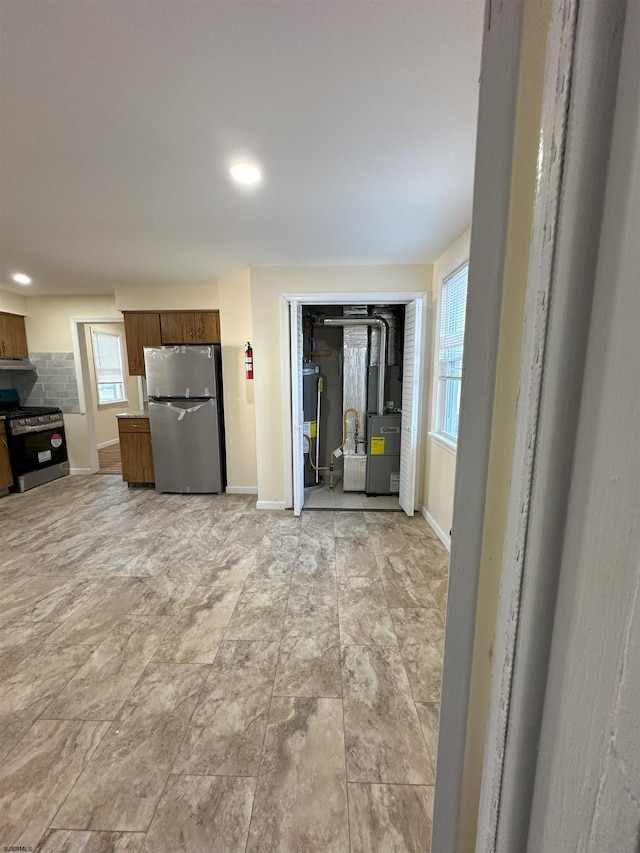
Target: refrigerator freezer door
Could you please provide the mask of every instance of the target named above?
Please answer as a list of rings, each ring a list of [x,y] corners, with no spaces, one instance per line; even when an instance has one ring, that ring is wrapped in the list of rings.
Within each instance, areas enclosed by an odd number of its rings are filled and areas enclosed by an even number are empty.
[[[156,490],[163,492],[182,493],[218,493],[222,491],[222,468],[217,401],[212,399],[205,402],[173,401],[149,402],[149,411],[155,475]]]
[[[217,353],[214,346],[203,346],[173,346],[144,348],[148,394],[150,398],[165,397],[217,397],[216,362]]]

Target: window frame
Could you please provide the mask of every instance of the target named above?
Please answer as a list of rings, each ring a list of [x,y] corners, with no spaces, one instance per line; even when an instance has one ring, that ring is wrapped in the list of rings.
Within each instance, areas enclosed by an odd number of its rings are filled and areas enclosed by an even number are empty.
[[[432,404],[432,417],[430,438],[437,443],[455,455],[457,451],[458,436],[454,437],[444,430],[444,416],[446,385],[447,381],[457,381],[461,388],[462,374],[462,368],[460,378],[449,379],[442,378],[440,368],[441,328],[443,304],[443,292],[445,284],[466,268],[467,272],[467,294],[468,292],[468,277],[469,259],[467,258],[441,277],[438,286],[436,315],[435,319],[433,381]],[[465,314],[466,312],[466,294],[465,296]],[[459,411],[459,394],[458,396],[458,413]],[[464,344],[463,346],[463,361],[464,359]]]
[[[96,401],[98,407],[117,405],[128,403],[124,365],[123,349],[122,342],[122,335],[118,332],[105,331],[101,329],[91,328],[92,358],[95,379],[96,395]],[[97,336],[112,337],[117,339],[117,343],[120,371],[120,379],[110,383],[99,381],[99,368],[96,357],[97,355],[96,340]],[[100,394],[100,385],[120,385],[122,389],[122,396],[115,399],[102,400]]]

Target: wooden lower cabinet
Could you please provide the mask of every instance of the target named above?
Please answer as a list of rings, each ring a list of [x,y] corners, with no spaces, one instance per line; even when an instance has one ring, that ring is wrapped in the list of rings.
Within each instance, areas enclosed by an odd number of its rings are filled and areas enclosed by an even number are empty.
[[[8,452],[5,425],[4,421],[0,421],[0,491],[4,491],[13,485],[14,481]]]
[[[118,422],[123,481],[128,483],[143,484],[153,484],[155,479],[149,418],[119,418]]]

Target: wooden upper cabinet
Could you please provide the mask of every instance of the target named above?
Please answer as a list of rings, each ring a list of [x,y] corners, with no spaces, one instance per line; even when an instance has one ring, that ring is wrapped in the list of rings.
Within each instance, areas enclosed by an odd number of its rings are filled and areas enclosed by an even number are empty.
[[[130,375],[145,375],[143,347],[148,346],[155,346],[181,344],[205,344],[220,343],[219,311],[174,311],[168,312],[124,312],[125,334],[127,345],[129,371]]]
[[[28,357],[28,350],[25,327],[25,321],[23,316],[0,312],[0,356],[9,357]]]
[[[219,311],[207,311],[205,312],[195,312],[195,321],[196,343],[220,343],[220,332]]]
[[[195,312],[161,312],[160,316],[162,343],[167,344],[220,343],[219,311],[197,311]]]
[[[194,312],[161,312],[160,317],[162,344],[189,344],[196,343],[195,322],[195,316]]]
[[[162,343],[159,312],[124,312],[125,335],[127,347],[129,374],[134,375],[145,375],[144,353],[142,349],[146,346],[161,346]]]

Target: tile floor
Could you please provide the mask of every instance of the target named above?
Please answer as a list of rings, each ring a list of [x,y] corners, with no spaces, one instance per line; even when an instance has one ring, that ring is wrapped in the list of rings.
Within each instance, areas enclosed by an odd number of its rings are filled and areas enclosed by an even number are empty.
[[[0,843],[56,853],[161,853],[241,853],[396,853],[429,851],[448,556],[424,520],[394,513],[308,512],[296,520],[290,512],[257,512],[253,498],[241,496],[168,496],[145,490],[128,490],[117,476],[70,477],[0,501],[2,613],[0,619]]]
[[[362,493],[352,492],[344,492],[341,476],[337,481],[333,490],[327,485],[314,486],[305,488],[305,507],[311,509],[344,509],[400,511],[399,499],[397,495],[390,495],[368,496]]]

